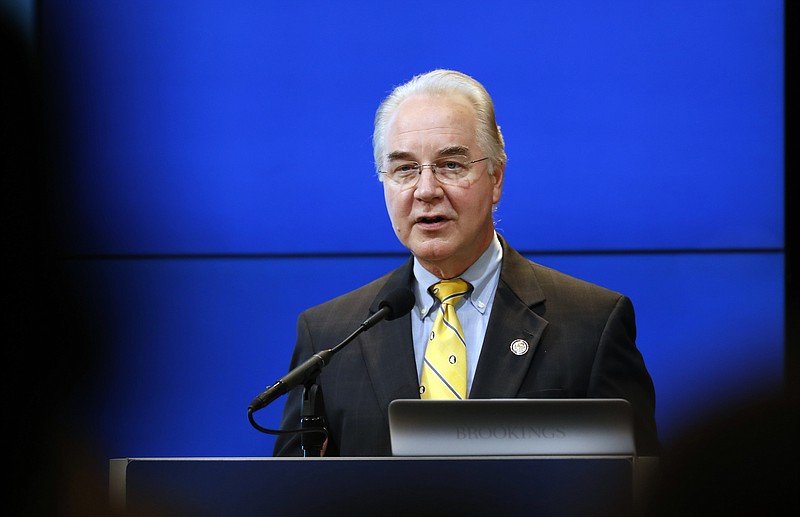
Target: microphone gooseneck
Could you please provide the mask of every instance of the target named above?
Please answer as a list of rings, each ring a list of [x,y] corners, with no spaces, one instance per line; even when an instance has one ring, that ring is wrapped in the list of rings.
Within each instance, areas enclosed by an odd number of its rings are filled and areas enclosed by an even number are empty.
[[[393,320],[401,317],[410,312],[414,305],[415,299],[413,292],[407,288],[400,288],[391,292],[380,302],[378,311],[365,320],[354,332],[333,348],[320,351],[291,371],[253,399],[248,408],[248,412],[252,413],[266,406],[296,386],[307,383],[318,375],[322,368],[328,364],[334,354],[348,344],[360,334],[369,329],[382,320]]]

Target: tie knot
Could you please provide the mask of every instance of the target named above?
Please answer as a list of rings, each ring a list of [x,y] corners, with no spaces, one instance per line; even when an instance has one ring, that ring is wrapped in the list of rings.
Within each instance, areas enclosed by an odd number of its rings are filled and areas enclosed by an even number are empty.
[[[431,293],[444,304],[454,304],[464,296],[469,291],[469,284],[465,281],[459,278],[457,279],[440,281],[439,283],[435,284],[431,287]]]

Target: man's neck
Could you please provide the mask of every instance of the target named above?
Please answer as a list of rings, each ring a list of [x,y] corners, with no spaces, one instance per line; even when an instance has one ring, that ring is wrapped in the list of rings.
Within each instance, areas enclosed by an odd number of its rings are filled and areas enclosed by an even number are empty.
[[[463,258],[457,257],[453,257],[440,261],[424,261],[417,258],[417,262],[426,270],[440,279],[445,280],[459,277],[477,261],[486,251],[497,237],[493,231],[491,237],[487,240],[486,245],[482,247],[481,251],[475,255]]]

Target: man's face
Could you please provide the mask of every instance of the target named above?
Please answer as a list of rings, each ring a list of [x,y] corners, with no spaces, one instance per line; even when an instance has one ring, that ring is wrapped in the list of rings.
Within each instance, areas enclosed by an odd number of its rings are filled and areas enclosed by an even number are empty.
[[[437,180],[430,167],[424,168],[416,185],[405,190],[388,180],[384,181],[385,202],[394,229],[399,239],[417,258],[424,267],[441,278],[450,278],[460,275],[485,251],[494,235],[492,206],[499,201],[502,189],[503,169],[495,167],[494,176],[487,173],[488,160],[473,164],[474,181],[468,186],[443,185]],[[476,117],[473,109],[463,96],[441,96],[417,95],[406,100],[398,107],[389,122],[385,138],[384,170],[389,167],[388,156],[401,156],[405,159],[423,164],[431,164],[460,148],[470,161],[485,157],[476,140]]]

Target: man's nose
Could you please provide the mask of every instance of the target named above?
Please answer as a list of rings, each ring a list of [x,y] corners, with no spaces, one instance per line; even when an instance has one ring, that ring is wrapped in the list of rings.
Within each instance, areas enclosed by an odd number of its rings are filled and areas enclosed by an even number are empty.
[[[415,190],[416,197],[423,198],[435,196],[437,193],[441,191],[441,185],[436,177],[434,165],[421,165],[420,167],[419,178]]]

